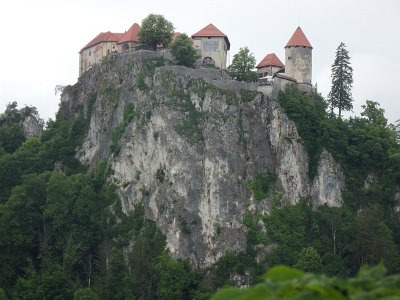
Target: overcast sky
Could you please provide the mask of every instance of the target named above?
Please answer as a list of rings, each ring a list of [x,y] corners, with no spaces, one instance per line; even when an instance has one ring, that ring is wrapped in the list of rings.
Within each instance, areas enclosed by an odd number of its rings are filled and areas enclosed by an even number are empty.
[[[360,114],[362,104],[368,99],[379,101],[391,123],[400,119],[400,37],[400,0],[336,0],[332,1],[300,0],[231,0],[227,1],[207,0],[200,1],[166,0],[141,1],[135,0],[64,0],[11,0],[2,2],[0,14],[0,29],[2,40],[0,50],[0,111],[3,112],[7,103],[17,101],[21,107],[26,104],[36,106],[43,119],[53,118],[59,103],[59,96],[55,96],[54,86],[73,84],[78,80],[78,51],[101,31],[125,32],[134,22],[140,23],[150,13],[162,14],[174,24],[176,31],[193,34],[211,22],[228,36],[231,43],[230,60],[240,47],[247,46],[259,62],[267,53],[275,52],[284,63],[284,47],[297,26],[301,26],[313,47],[313,84],[317,83],[319,91],[325,96],[330,91],[330,69],[335,56],[335,51],[341,41],[345,43],[350,54],[354,75],[353,95],[355,113]]]

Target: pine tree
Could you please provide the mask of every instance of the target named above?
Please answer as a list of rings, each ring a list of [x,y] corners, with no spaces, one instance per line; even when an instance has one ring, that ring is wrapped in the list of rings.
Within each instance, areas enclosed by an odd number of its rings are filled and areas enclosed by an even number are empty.
[[[350,64],[350,59],[348,51],[345,44],[342,42],[339,46],[336,51],[336,57],[331,69],[332,71],[331,77],[332,79],[332,85],[331,90],[328,96],[328,102],[330,106],[331,110],[331,115],[333,115],[333,111],[336,107],[339,110],[338,115],[340,119],[341,117],[342,111],[347,111],[353,109],[353,101],[351,91],[353,80],[353,70]]]

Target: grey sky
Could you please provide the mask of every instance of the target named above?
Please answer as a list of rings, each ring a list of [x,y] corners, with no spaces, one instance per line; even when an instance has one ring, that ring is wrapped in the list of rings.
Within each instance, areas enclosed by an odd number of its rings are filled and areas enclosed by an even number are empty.
[[[54,96],[54,86],[59,85],[75,84],[78,76],[78,51],[101,31],[124,32],[135,22],[139,23],[150,13],[162,14],[173,23],[177,31],[191,35],[211,22],[229,37],[231,43],[230,60],[240,47],[247,46],[254,54],[258,63],[267,53],[274,52],[284,63],[284,47],[297,26],[301,26],[313,47],[313,83],[318,83],[318,90],[325,96],[330,90],[330,69],[337,46],[343,41],[349,51],[354,72],[354,111],[358,114],[367,99],[379,101],[391,123],[400,118],[400,96],[399,79],[400,61],[398,57],[400,48],[400,0],[336,0],[332,1],[302,0],[271,1],[267,0],[232,0],[228,1],[206,0],[200,1],[164,0],[141,1],[135,0],[90,0],[86,1],[78,0],[14,0],[3,3],[0,15],[0,28],[2,39],[0,50],[1,63],[0,74],[0,111],[3,111],[8,102],[16,100],[21,106],[25,104],[36,106],[43,118],[53,118],[59,103],[59,96]]]

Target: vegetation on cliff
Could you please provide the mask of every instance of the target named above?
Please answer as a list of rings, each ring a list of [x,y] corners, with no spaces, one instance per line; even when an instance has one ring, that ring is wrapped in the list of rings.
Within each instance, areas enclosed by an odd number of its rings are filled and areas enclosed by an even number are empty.
[[[306,95],[289,86],[277,99],[288,115],[295,123],[310,158],[310,177],[315,176],[320,154],[325,147],[340,163],[346,175],[343,206],[335,208],[326,206],[312,207],[308,198],[294,205],[283,204],[274,173],[261,173],[248,180],[245,184],[259,204],[272,194],[271,212],[267,214],[257,213],[246,202],[243,223],[247,228],[247,247],[242,253],[228,252],[206,270],[194,271],[186,260],[173,260],[165,249],[166,240],[154,221],[146,219],[143,206],[138,205],[127,215],[122,212],[121,203],[108,179],[111,171],[107,161],[102,161],[92,173],[88,172],[75,157],[90,124],[83,109],[71,114],[67,103],[62,103],[55,121],[50,120],[42,136],[26,139],[22,136],[18,117],[13,117],[11,106],[0,118],[0,296],[18,299],[98,299],[208,299],[211,293],[222,286],[243,283],[258,283],[258,275],[270,270],[260,283],[250,290],[226,290],[217,295],[217,299],[224,299],[229,295],[250,295],[261,290],[288,291],[305,297],[315,293],[329,293],[355,296],[363,288],[371,294],[378,293],[374,281],[389,285],[397,280],[395,276],[384,277],[381,267],[362,272],[355,280],[336,279],[355,275],[363,265],[383,262],[390,274],[400,272],[400,229],[399,218],[393,208],[397,205],[395,195],[400,184],[400,152],[398,128],[388,123],[378,103],[368,100],[360,117],[345,119],[335,118],[328,113],[325,101],[316,93]],[[186,114],[174,129],[192,144],[203,142],[201,126],[207,119],[205,113],[197,111],[186,91],[172,88],[164,90],[169,95],[167,107]],[[199,79],[191,79],[189,86],[200,94],[210,92],[222,94],[228,105],[249,104],[258,94],[253,91],[242,90],[235,94],[231,91],[219,89]],[[141,112],[131,103],[122,107],[123,117],[111,133],[110,151],[117,156],[120,149],[120,140],[126,127],[139,115],[143,123],[152,109]],[[143,93],[151,93],[145,79],[157,67],[152,65],[138,76],[137,88]],[[286,277],[281,282],[273,266],[282,264],[323,275],[305,275],[301,272],[285,269],[279,271]],[[119,92],[117,88],[107,85],[97,92],[108,96],[114,106]],[[92,112],[97,95],[93,93],[87,99],[87,116]],[[166,181],[164,170],[160,165],[155,178],[160,182]],[[183,234],[190,234],[188,223],[182,222],[181,226],[188,229]],[[76,87],[67,87],[73,94]],[[324,275],[337,276],[330,279]]]

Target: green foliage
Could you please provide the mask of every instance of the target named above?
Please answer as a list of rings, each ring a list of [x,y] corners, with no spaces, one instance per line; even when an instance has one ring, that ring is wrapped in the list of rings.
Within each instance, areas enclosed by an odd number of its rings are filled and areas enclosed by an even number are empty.
[[[156,174],[155,176],[157,180],[161,183],[164,181],[165,177],[165,172],[163,167],[159,167],[161,168],[157,169]]]
[[[251,267],[254,263],[251,257],[247,254],[243,252],[237,253],[228,251],[214,264],[213,269],[213,282],[216,287],[222,287],[226,285],[233,284],[231,280],[231,275],[236,274],[244,275],[246,269]]]
[[[302,200],[297,204],[292,206],[286,205],[280,208],[274,209],[270,215],[265,216],[264,220],[267,230],[269,238],[278,245],[271,253],[268,257],[268,261],[271,265],[284,264],[292,266],[296,263],[298,255],[304,246],[307,239],[307,228],[310,228],[309,216],[308,215],[310,211],[306,201]]]
[[[25,138],[23,130],[22,125],[18,124],[14,124],[10,125],[0,125],[0,149],[1,149],[8,153],[14,153],[22,144],[25,140]]]
[[[239,48],[239,52],[234,55],[231,65],[228,67],[228,71],[231,76],[237,80],[242,81],[250,82],[256,80],[256,72],[252,71],[255,67],[256,61],[254,56],[247,47]]]
[[[338,115],[340,119],[341,117],[342,111],[347,111],[353,108],[351,91],[353,80],[353,70],[350,64],[350,59],[346,45],[342,42],[338,47],[336,51],[336,57],[334,62],[332,66],[332,85],[331,90],[328,96],[328,100],[332,116],[336,107],[338,110]]]
[[[117,106],[119,101],[120,89],[117,87],[108,82],[109,83],[105,83],[100,92],[101,92],[101,94],[105,96],[108,100],[107,102],[111,104],[114,108],[115,107]],[[93,96],[90,96],[89,100],[93,101]]]
[[[249,102],[253,100],[259,93],[258,91],[242,90],[240,90],[240,93],[242,102]]]
[[[270,269],[263,277],[263,282],[244,289],[234,288],[225,288],[218,291],[211,299],[214,300],[232,300],[283,299],[319,299],[323,300],[328,299],[342,300],[349,299],[397,299],[400,295],[400,275],[385,276],[385,271],[384,266],[380,265],[373,268],[363,268],[356,277],[346,280],[333,277],[328,277],[324,275],[304,274],[303,272],[283,266],[277,266]]]
[[[127,126],[132,120],[135,116],[135,111],[134,104],[132,103],[128,103],[124,108],[123,115],[123,119],[121,123],[115,127],[112,136],[110,147],[111,152],[115,154],[116,155],[118,155],[121,148],[119,142],[124,133]]]
[[[83,288],[75,291],[74,296],[74,300],[97,300],[99,299],[96,293],[95,293],[89,288]]]
[[[204,139],[201,128],[204,120],[204,112],[197,110],[195,105],[192,101],[188,93],[181,90],[172,90],[170,93],[170,99],[167,104],[177,110],[185,113],[186,117],[175,126],[177,133],[184,136],[189,142],[194,143],[201,143]]]
[[[308,273],[318,273],[321,271],[322,267],[322,261],[320,256],[316,250],[311,246],[304,248],[300,253],[297,261],[294,267]]]
[[[7,298],[6,294],[2,288],[0,288],[0,300],[8,300],[8,296]]]
[[[168,254],[164,252],[159,255],[157,259],[157,263],[155,267],[158,279],[157,286],[157,299],[163,300],[176,299],[191,299],[193,298],[191,294],[193,293],[192,288],[198,284],[196,276],[190,271],[189,266],[187,261],[177,261],[172,259]]]
[[[313,178],[316,173],[319,157],[322,150],[322,145],[326,145],[323,140],[326,136],[326,132],[324,120],[326,120],[326,105],[323,99],[320,95],[313,93],[309,96],[302,93],[294,85],[289,85],[284,92],[280,92],[278,96],[278,100],[291,120],[292,120],[296,123],[296,127],[308,152],[310,157],[309,174],[310,178]]]
[[[276,174],[272,172],[268,172],[264,174],[259,174],[252,179],[247,181],[246,184],[248,188],[250,188],[254,196],[257,201],[261,201],[267,197],[271,187],[275,184],[276,180]]]
[[[14,102],[8,104],[4,113],[0,114],[0,155],[5,152],[10,153],[14,153],[22,144],[26,140],[23,129],[22,124],[25,118],[29,116],[35,117],[38,122],[41,126],[43,122],[39,117],[37,111],[35,107],[26,106],[20,109],[17,108],[18,104],[14,100]]]
[[[164,48],[168,47],[171,41],[174,28],[173,24],[167,20],[161,15],[153,14],[149,14],[142,22],[141,28],[138,34],[139,39],[139,43],[151,46],[155,51],[158,45],[162,45]]]
[[[143,92],[144,90],[145,92],[148,88],[145,82],[145,78],[146,78],[144,73],[139,73],[138,75],[137,82],[136,84],[138,89]]]
[[[199,56],[196,52],[196,51],[193,47],[192,39],[188,36],[185,34],[180,34],[175,40],[172,45],[171,48],[171,52],[177,61],[178,66],[179,65],[183,65],[188,67],[192,67],[194,63]]]

